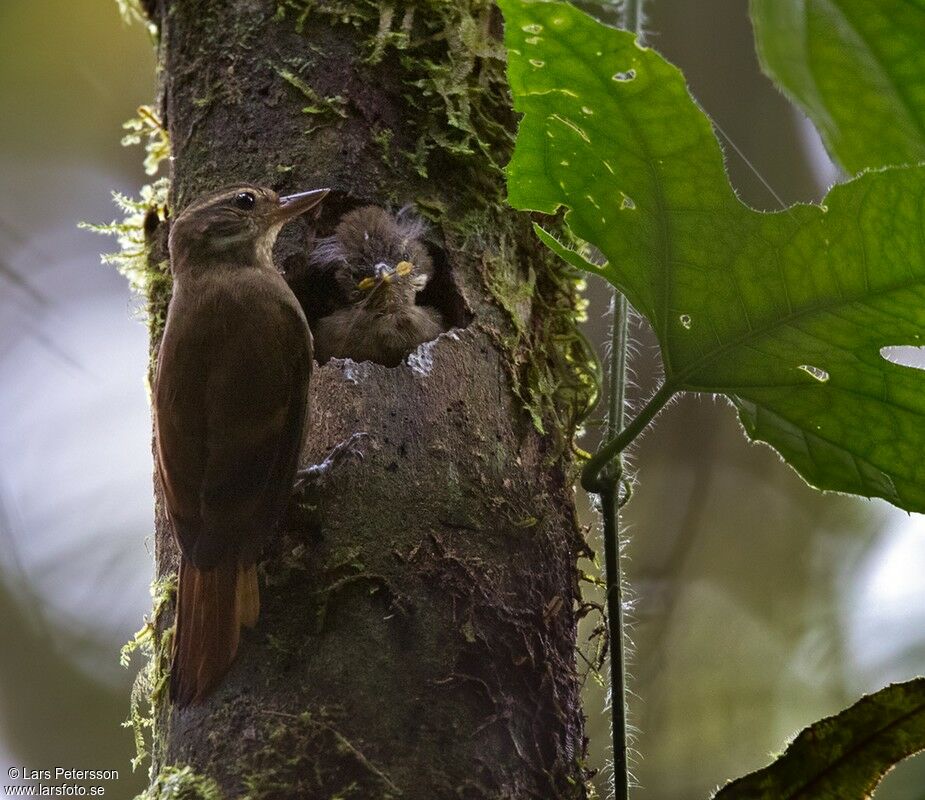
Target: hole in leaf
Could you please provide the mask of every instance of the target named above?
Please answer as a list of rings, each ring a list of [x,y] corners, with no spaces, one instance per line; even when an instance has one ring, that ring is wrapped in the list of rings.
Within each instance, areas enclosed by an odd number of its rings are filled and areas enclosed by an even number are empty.
[[[540,68],[545,66],[545,61],[537,59],[529,59],[529,63],[535,67]]]
[[[632,198],[625,194],[626,193],[622,193],[621,209],[628,210],[636,210],[636,205]]]
[[[618,72],[613,75],[613,80],[620,82],[627,82],[631,81],[635,79],[637,74],[635,69],[630,69],[623,72]]]
[[[828,381],[830,377],[829,373],[824,369],[811,365],[807,365],[799,365],[799,368],[818,381],[824,383]]]
[[[685,329],[689,330],[692,325],[692,320],[689,314],[682,314],[679,318],[681,324]]]
[[[886,360],[894,364],[918,369],[925,370],[925,346],[887,346],[880,349],[880,355]],[[919,339],[922,337],[918,334],[914,334],[914,338]]]
[[[534,23],[532,24],[524,25],[522,28],[523,31],[528,33],[537,34],[543,30],[543,26],[539,24]]]

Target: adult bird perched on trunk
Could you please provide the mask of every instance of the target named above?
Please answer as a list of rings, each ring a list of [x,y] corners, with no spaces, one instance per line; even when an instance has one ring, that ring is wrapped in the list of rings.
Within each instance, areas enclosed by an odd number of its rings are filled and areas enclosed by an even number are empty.
[[[437,309],[416,304],[416,296],[426,285],[433,271],[432,261],[421,239],[424,229],[422,221],[403,213],[394,216],[380,207],[370,206],[351,211],[343,217],[332,236],[320,241],[312,253],[311,262],[316,268],[332,269],[346,299],[346,305],[320,320],[314,328],[318,362],[323,363],[332,358],[349,358],[355,361],[372,361],[388,366],[396,366],[410,353],[422,343],[436,338],[444,329],[442,318]]]
[[[328,192],[324,189],[279,198],[272,190],[244,185],[218,191],[195,202],[174,220],[168,240],[174,289],[158,357],[154,394],[156,461],[167,510],[181,553],[170,695],[179,706],[200,701],[227,671],[237,651],[241,626],[254,626],[259,612],[256,559],[287,507],[303,443],[312,357],[312,337],[298,301],[272,262],[272,247],[282,225],[317,205]]]

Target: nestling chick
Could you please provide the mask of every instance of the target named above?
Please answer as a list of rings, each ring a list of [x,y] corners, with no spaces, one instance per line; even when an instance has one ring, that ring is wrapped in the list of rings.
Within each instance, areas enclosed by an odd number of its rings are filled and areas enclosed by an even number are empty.
[[[433,271],[432,261],[420,239],[425,227],[419,219],[402,213],[395,217],[380,207],[370,206],[349,212],[340,221],[333,236],[321,240],[310,258],[315,267],[332,269],[346,300],[346,306],[321,319],[314,328],[317,360],[322,364],[331,358],[349,358],[355,361],[372,361],[388,366],[396,366],[422,343],[434,339],[445,329],[440,313],[432,307],[415,305],[416,296],[426,285]]]

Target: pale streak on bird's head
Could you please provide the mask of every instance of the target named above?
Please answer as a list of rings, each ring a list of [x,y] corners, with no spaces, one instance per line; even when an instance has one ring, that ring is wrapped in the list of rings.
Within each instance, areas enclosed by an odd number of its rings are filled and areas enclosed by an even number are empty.
[[[232,266],[250,265],[273,269],[272,250],[279,231],[289,221],[316,206],[328,192],[324,189],[281,197],[271,189],[244,184],[224,188],[206,195],[192,203],[172,223],[169,241],[172,271],[177,275],[204,271],[217,264]]]

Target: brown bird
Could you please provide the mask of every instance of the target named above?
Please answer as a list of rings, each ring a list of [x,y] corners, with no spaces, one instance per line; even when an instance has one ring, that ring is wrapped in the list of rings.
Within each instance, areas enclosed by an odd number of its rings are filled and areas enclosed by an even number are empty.
[[[174,290],[158,358],[154,395],[156,461],[167,510],[181,553],[170,695],[178,705],[202,701],[228,669],[238,649],[241,626],[254,626],[260,609],[255,561],[287,507],[303,442],[312,356],[312,337],[298,301],[272,262],[272,247],[282,225],[317,205],[327,193],[325,189],[281,197],[271,190],[245,185],[220,190],[193,203],[174,220],[168,239]]]
[[[320,320],[314,329],[318,360],[321,364],[332,358],[349,358],[355,361],[372,361],[388,366],[396,366],[421,343],[434,339],[445,329],[440,313],[432,307],[416,305],[417,294],[425,287],[433,271],[432,261],[421,239],[424,229],[422,221],[405,213],[394,216],[382,208],[371,206],[348,212],[339,223],[333,236],[320,240],[310,258],[315,267],[332,269],[346,299],[346,305]]]

